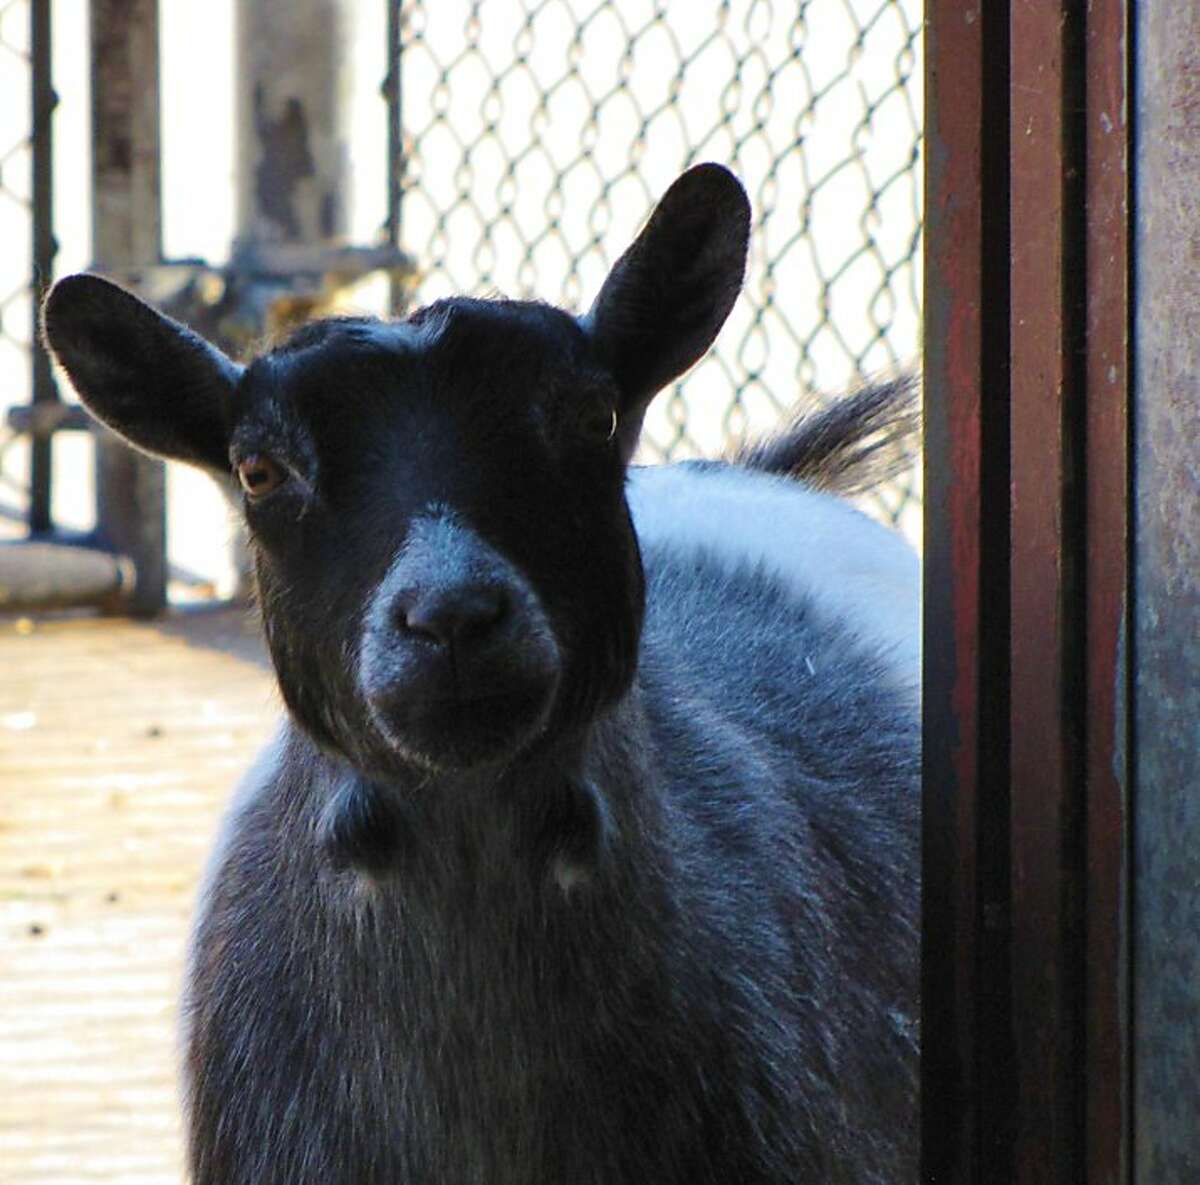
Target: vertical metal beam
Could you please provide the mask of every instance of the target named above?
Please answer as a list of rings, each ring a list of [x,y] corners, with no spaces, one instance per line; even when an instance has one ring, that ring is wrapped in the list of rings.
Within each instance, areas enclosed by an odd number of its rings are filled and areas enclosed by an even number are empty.
[[[971,1185],[1007,1180],[1007,1118],[1011,1111],[1008,1070],[1007,714],[1008,453],[1007,388],[1008,117],[1007,113],[1008,5],[929,0],[926,7],[925,450],[923,773],[922,1181]]]
[[[40,325],[41,295],[52,280],[56,245],[53,235],[53,157],[52,146],[53,114],[57,101],[52,81],[51,23],[50,0],[32,0],[30,5],[31,35],[32,130],[31,135],[32,179],[32,249],[33,329],[31,338],[32,400],[36,405],[57,402],[58,395],[48,354],[41,342]],[[52,530],[52,451],[50,434],[34,431],[31,437],[31,485],[29,515],[30,533],[36,535]]]
[[[1011,691],[1012,999],[1018,1092],[1014,1182],[1078,1181],[1082,1171],[1082,945],[1083,793],[1081,753],[1083,711],[1081,534],[1079,420],[1084,394],[1078,359],[1083,338],[1080,301],[1087,290],[1081,248],[1083,159],[1074,116],[1082,99],[1081,7],[1069,0],[1013,4],[1011,32],[1011,489]]]
[[[133,279],[139,269],[158,263],[161,254],[158,95],[158,25],[156,0],[90,0],[93,148],[93,238],[95,267]],[[128,607],[134,613],[152,614],[166,605],[166,547],[165,474],[163,465],[134,452],[107,433],[98,432],[96,439],[97,506],[98,533],[103,544],[132,560],[137,580]]]
[[[1091,0],[1087,14],[1085,102],[1086,316],[1086,418],[1082,429],[1086,448],[1086,824],[1086,1043],[1085,1163],[1087,1185],[1122,1185],[1129,1180],[1131,1124],[1129,1001],[1129,891],[1128,728],[1129,484],[1130,224],[1129,33],[1128,0]]]
[[[1200,855],[1200,264],[1200,6],[1175,0],[1143,0],[1135,6],[1135,180],[1134,283],[1136,298],[1134,385],[1134,601],[1132,658],[1134,699],[1134,952],[1135,1179],[1139,1185],[1200,1180]]]
[[[388,68],[383,87],[388,113],[388,145],[387,176],[388,182],[386,231],[389,243],[398,251],[403,237],[403,181],[406,167],[403,142],[402,37],[401,0],[386,0],[387,8],[386,32],[388,49]],[[407,287],[394,274],[390,283],[389,302],[393,316],[402,314]]]
[[[1122,1185],[1128,1164],[1127,863],[1123,642],[1127,610],[1126,376],[1129,327],[1125,1],[969,4],[930,0],[927,6],[926,512],[923,1039],[923,1180],[966,1185],[1075,1181]]]

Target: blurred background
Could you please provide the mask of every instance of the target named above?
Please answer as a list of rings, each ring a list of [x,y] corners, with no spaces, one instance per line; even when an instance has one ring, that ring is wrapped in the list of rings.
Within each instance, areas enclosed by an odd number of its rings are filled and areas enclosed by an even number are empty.
[[[750,192],[757,218],[746,290],[711,356],[654,409],[647,428],[646,460],[719,451],[724,441],[764,427],[804,396],[834,394],[859,377],[916,359],[920,284],[920,5],[914,0],[811,0],[801,4],[706,0],[668,6],[648,0],[461,3],[161,1],[155,71],[139,4],[103,4],[108,36],[120,39],[123,19],[133,27],[132,63],[108,81],[136,92],[109,123],[109,142],[93,143],[88,0],[7,0],[0,16],[0,411],[28,403],[36,361],[31,349],[36,295],[51,277],[94,265],[131,281],[241,350],[260,332],[272,289],[304,288],[340,305],[384,312],[426,302],[453,291],[531,296],[583,310],[659,195],[687,164],[713,158],[734,168]],[[178,574],[229,591],[228,526],[222,499],[203,477],[170,468],[168,554]],[[49,439],[51,518],[56,526],[87,531],[96,516],[90,435],[66,430]],[[42,115],[48,146],[48,192],[33,194],[33,9],[49,13],[47,68],[57,103]],[[0,429],[0,517],[20,530],[29,511],[30,449],[7,419]],[[96,204],[94,147],[110,182],[122,115],[137,127],[135,153],[160,148],[160,172],[143,167]],[[96,251],[94,228],[123,200],[136,206],[136,229],[100,227],[105,249]],[[886,513],[898,516],[912,496],[907,482],[883,495]],[[33,275],[34,236],[39,228],[58,246]],[[286,178],[273,196],[260,193],[262,168]],[[403,272],[373,247],[393,244],[412,270]],[[102,57],[119,67],[115,44]]]
[[[743,178],[755,211],[747,287],[712,353],[652,407],[641,460],[712,454],[775,421],[783,410],[917,361],[920,323],[922,62],[919,0],[688,0],[400,2],[384,0],[0,0],[0,539],[53,541],[52,551],[11,548],[4,570],[56,592],[56,580],[93,580],[94,602],[144,619],[8,608],[0,634],[0,1182],[176,1182],[180,1173],[173,1042],[174,1000],[194,884],[222,801],[269,726],[275,698],[247,611],[236,602],[241,561],[224,493],[202,475],[137,459],[86,426],[35,341],[36,302],[51,278],[91,266],[129,284],[238,353],[276,327],[327,311],[401,312],[452,292],[535,297],[582,311],[661,193],[689,163],[720,160]],[[870,510],[917,537],[919,497],[913,474],[872,496]],[[63,560],[79,542],[110,566],[82,575]]]

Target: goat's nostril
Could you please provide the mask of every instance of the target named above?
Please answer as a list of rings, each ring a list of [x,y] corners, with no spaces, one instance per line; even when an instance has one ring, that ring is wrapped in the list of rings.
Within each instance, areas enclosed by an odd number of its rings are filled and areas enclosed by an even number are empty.
[[[502,589],[484,586],[433,590],[420,594],[404,603],[398,615],[400,626],[407,632],[425,637],[442,645],[464,642],[480,638],[501,622],[508,612],[507,596]]]

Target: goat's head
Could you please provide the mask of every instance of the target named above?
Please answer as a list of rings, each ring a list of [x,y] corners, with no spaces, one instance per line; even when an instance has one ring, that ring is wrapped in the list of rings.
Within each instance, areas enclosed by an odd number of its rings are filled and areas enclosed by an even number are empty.
[[[266,631],[283,693],[294,716],[320,743],[370,770],[406,765],[460,769],[505,759],[545,738],[565,735],[626,689],[635,669],[643,596],[640,560],[623,493],[624,473],[651,397],[707,350],[734,302],[743,274],[750,212],[742,188],[726,170],[710,165],[693,168],[672,186],[631,248],[617,262],[590,311],[580,319],[535,302],[443,300],[396,324],[358,319],[315,322],[243,367],[120,288],[95,276],[70,276],[52,289],[43,310],[46,338],[89,410],[118,433],[145,451],[236,475],[243,489]]]

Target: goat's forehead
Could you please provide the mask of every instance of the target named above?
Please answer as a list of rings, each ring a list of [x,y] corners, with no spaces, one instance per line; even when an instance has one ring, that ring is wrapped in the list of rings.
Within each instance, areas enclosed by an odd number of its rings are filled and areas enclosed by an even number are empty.
[[[404,321],[330,320],[307,325],[281,346],[257,358],[247,370],[242,391],[250,407],[262,399],[301,412],[306,408],[400,396],[427,391],[444,397],[486,386],[498,397],[535,398],[539,380],[585,367],[586,339],[576,319],[558,309],[530,302],[457,299],[435,303]]]
[[[571,367],[580,363],[586,352],[586,338],[577,321],[562,310],[536,302],[457,298],[438,302],[416,312],[403,326],[416,334],[421,353],[436,369],[469,378],[472,372],[494,379],[508,373],[523,376],[540,370]]]

